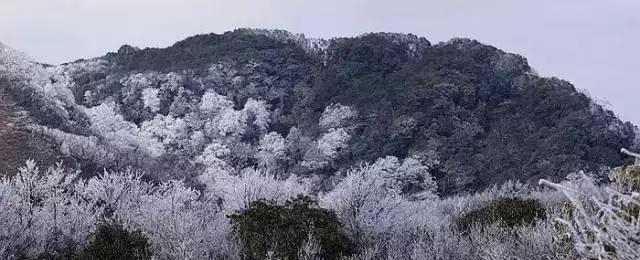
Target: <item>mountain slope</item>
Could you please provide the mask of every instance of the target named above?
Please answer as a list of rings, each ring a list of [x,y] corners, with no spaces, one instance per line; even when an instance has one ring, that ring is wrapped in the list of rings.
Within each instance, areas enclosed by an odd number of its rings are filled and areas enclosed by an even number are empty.
[[[468,39],[457,39],[433,45],[425,39],[412,35],[377,33],[351,38],[312,40],[283,31],[243,29],[225,33],[193,36],[166,48],[139,49],[125,45],[116,52],[95,59],[78,61],[47,69],[52,85],[62,85],[54,95],[44,95],[44,101],[22,100],[21,104],[39,119],[35,103],[52,101],[58,118],[52,121],[41,115],[39,132],[55,138],[66,154],[73,154],[77,143],[89,143],[102,149],[99,156],[69,156],[87,170],[103,167],[116,168],[131,164],[159,178],[194,177],[211,169],[211,161],[219,160],[225,170],[236,171],[252,166],[264,167],[279,175],[312,176],[326,186],[331,186],[331,176],[339,176],[356,163],[386,156],[414,157],[425,163],[438,162],[433,171],[444,194],[475,190],[510,179],[530,181],[543,177],[558,178],[578,169],[597,171],[604,167],[622,164],[625,159],[617,151],[622,147],[634,147],[635,134],[633,125],[621,121],[611,112],[596,104],[566,81],[536,76],[524,58]],[[278,151],[264,148],[269,137],[280,136],[285,140],[283,156],[265,163],[264,151]],[[241,123],[239,133],[209,133],[207,129],[230,118]],[[99,115],[112,114],[106,125],[129,130],[105,132],[96,127]],[[216,112],[203,109],[210,97],[228,107]],[[322,126],[322,118],[330,116],[333,103],[338,123]],[[263,126],[258,124],[261,106],[267,110]],[[231,153],[218,153],[211,149],[219,143]],[[149,125],[165,127],[162,136]],[[203,160],[208,150],[216,156]],[[7,88],[11,94],[24,88]]]

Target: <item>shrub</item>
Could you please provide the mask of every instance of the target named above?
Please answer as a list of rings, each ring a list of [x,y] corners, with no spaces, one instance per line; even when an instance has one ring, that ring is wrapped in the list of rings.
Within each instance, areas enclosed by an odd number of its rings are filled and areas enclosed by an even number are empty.
[[[100,224],[97,229],[92,239],[80,255],[78,259],[96,259],[100,260],[131,259],[139,260],[144,259],[151,259],[151,254],[149,248],[150,245],[146,236],[138,230],[132,232],[125,229],[120,225],[116,224]]]
[[[598,187],[593,179],[583,174],[577,179],[559,184],[543,180],[539,183],[561,190],[567,197],[573,206],[572,213],[557,220],[566,226],[572,237],[573,248],[581,259],[606,259],[629,260],[640,259],[640,226],[636,217],[640,203],[637,193],[627,194],[616,189],[620,186],[613,185],[606,187]]]
[[[465,232],[470,230],[474,225],[485,226],[498,222],[507,227],[512,228],[517,226],[534,224],[537,219],[544,219],[546,216],[546,211],[542,203],[534,199],[525,199],[517,197],[505,197],[499,198],[492,201],[486,206],[469,212],[457,220],[457,226],[459,230]]]
[[[633,191],[640,191],[640,165],[636,164],[632,165],[624,166],[614,168],[611,172],[609,176],[611,180],[624,187]]]
[[[301,248],[306,242],[310,233],[322,249],[320,256],[324,259],[335,259],[343,255],[350,255],[354,247],[352,242],[342,231],[342,225],[333,211],[326,209],[318,208],[317,202],[306,196],[300,196],[292,200],[288,200],[283,206],[264,200],[254,201],[249,208],[238,212],[230,216],[234,232],[243,246],[243,254],[246,259],[264,259],[269,252],[274,258],[289,259],[296,259]]]
[[[575,242],[571,233],[571,227],[566,223],[562,221],[554,220],[554,226],[555,234],[554,238],[557,254],[563,258],[560,259],[577,259],[574,252],[573,243]],[[575,206],[570,202],[566,202],[562,205],[561,212],[561,216],[564,218],[572,218],[575,212]]]

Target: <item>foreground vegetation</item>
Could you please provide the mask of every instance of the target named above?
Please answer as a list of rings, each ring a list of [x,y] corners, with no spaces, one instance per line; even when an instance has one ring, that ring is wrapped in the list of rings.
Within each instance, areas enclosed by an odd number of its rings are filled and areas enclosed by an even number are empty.
[[[419,199],[405,195],[399,187],[402,181],[384,172],[383,163],[379,163],[353,168],[334,190],[312,194],[302,181],[293,179],[279,180],[257,171],[245,173],[232,181],[220,181],[215,188],[195,190],[179,180],[153,184],[143,180],[140,174],[131,171],[115,173],[107,172],[87,180],[77,178],[77,172],[69,171],[59,165],[41,171],[31,160],[15,176],[4,178],[0,184],[0,259],[48,258],[53,259],[509,259],[581,259],[587,257],[613,259],[638,259],[638,201],[636,195],[637,165],[614,169],[610,177],[617,182],[600,187],[584,174],[574,174],[565,182],[558,184],[542,181],[546,185],[535,187],[509,182],[475,194],[439,198],[432,194]]]

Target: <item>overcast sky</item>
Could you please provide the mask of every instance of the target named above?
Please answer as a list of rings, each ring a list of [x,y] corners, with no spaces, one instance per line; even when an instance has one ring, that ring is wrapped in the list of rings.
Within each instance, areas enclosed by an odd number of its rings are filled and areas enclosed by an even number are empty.
[[[404,32],[426,37],[433,43],[456,37],[468,37],[526,57],[534,68],[543,76],[556,76],[570,81],[596,99],[606,103],[625,120],[640,124],[640,89],[634,77],[640,71],[640,0],[536,0],[526,1],[504,0],[444,0],[440,1],[418,0],[414,1],[340,0],[305,1],[299,0],[237,0],[225,1],[203,0],[0,0],[0,41],[27,53],[38,61],[55,64],[83,58],[101,56],[125,43],[141,47],[164,47],[193,34],[214,32],[219,33],[240,27],[277,28],[303,33],[308,37],[354,36],[367,32]]]

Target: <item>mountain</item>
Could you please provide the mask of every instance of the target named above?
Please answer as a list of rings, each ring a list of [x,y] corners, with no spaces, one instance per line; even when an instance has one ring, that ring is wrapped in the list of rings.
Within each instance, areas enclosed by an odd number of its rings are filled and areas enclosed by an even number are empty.
[[[21,130],[58,148],[54,155],[90,174],[103,169],[121,169],[131,166],[143,170],[149,178],[160,180],[173,178],[200,179],[203,173],[219,171],[238,172],[251,167],[260,167],[284,178],[292,174],[311,178],[323,190],[353,166],[387,156],[410,157],[430,166],[442,194],[473,191],[512,179],[528,182],[542,178],[559,179],[579,169],[599,173],[605,168],[629,162],[618,152],[621,147],[636,147],[635,126],[618,119],[614,113],[597,104],[567,81],[538,76],[524,58],[469,39],[456,39],[436,44],[412,34],[370,33],[356,37],[316,40],[279,30],[240,29],[231,32],[193,36],[166,48],[137,48],[126,45],[106,56],[53,66],[40,64],[5,46],[0,53],[0,88],[16,109],[24,109],[32,123]],[[10,149],[28,149],[17,141]],[[0,114],[0,119],[5,126],[8,119]]]

